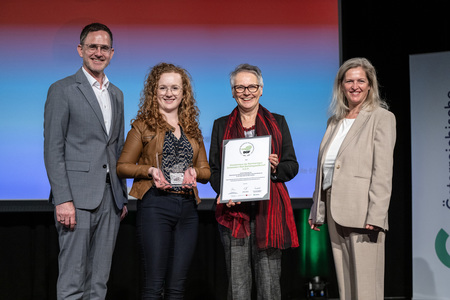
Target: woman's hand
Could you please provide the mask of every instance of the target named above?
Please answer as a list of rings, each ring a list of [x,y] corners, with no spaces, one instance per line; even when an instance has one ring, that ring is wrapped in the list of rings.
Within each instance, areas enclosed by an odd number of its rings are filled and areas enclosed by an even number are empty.
[[[231,200],[229,200],[227,204],[226,202],[226,206],[230,208],[231,207],[236,205],[237,203],[238,205],[242,203],[240,202],[234,202]],[[221,195],[219,195],[217,199],[217,200],[216,204],[220,204]]]
[[[320,228],[318,228],[322,225],[314,224],[312,223],[312,219],[309,219],[308,222],[312,230],[316,231],[320,231]]]
[[[366,229],[376,231],[381,231],[381,228],[380,227],[368,224],[365,226]]]
[[[279,163],[278,156],[277,154],[271,154],[269,155],[269,159],[271,166],[271,171],[272,173],[276,173],[277,169]]]
[[[190,167],[184,172],[184,176],[182,186],[184,188],[189,188],[196,187],[196,180],[197,176],[196,172],[194,168]]]
[[[163,189],[163,190],[171,188],[171,186],[167,180],[165,178],[160,169],[152,167],[150,167],[148,171],[148,174],[152,177],[155,184],[158,189]]]

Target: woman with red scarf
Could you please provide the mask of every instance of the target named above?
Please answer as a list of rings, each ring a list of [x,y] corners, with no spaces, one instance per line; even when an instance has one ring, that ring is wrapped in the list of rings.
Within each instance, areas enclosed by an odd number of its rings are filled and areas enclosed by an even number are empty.
[[[263,91],[263,78],[259,68],[248,64],[240,64],[230,75],[230,80],[233,96],[237,103],[237,107],[228,115],[215,120],[211,137],[210,160],[211,176],[210,180],[211,185],[218,195],[217,199],[216,218],[218,222],[225,254],[229,282],[228,299],[239,300],[251,300],[252,278],[255,279],[257,298],[271,300],[281,299],[280,277],[281,273],[281,250],[293,247],[298,247],[298,238],[290,198],[284,182],[288,181],[295,177],[298,171],[298,165],[288,126],[283,115],[273,114],[258,103]],[[229,202],[225,204],[220,204],[221,163],[222,159],[222,141],[228,139],[259,136],[272,135],[271,153],[268,158],[271,166],[270,200],[240,203]]]

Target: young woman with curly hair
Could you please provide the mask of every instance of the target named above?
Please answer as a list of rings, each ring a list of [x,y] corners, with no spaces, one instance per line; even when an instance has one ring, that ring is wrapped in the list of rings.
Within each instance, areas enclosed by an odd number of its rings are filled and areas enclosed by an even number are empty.
[[[137,199],[137,232],[144,272],[142,299],[183,299],[184,287],[188,271],[195,249],[197,239],[198,221],[197,206],[200,200],[196,186],[196,182],[206,183],[210,176],[210,169],[208,164],[202,135],[198,125],[198,113],[188,72],[172,64],[162,63],[153,67],[145,81],[137,116],[132,122],[132,128],[129,132],[117,166],[117,173],[122,178],[135,178],[129,194]]]

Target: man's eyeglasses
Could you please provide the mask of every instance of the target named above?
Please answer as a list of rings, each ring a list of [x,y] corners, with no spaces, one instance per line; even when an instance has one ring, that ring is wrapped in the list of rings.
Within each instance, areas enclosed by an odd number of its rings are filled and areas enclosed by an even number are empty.
[[[254,93],[257,92],[260,86],[258,85],[252,85],[246,86],[238,85],[233,87],[236,92],[239,93],[243,93],[245,90],[246,88],[250,93]]]
[[[87,44],[82,45],[85,46],[87,48],[87,52],[91,53],[95,52],[99,47],[101,52],[101,53],[106,54],[110,52],[112,48],[113,47],[111,47],[107,45],[88,44]]]
[[[170,90],[173,95],[176,96],[180,94],[182,90],[183,89],[179,86],[174,86],[170,87],[164,86],[159,86],[158,88],[158,92],[162,94],[165,94]]]

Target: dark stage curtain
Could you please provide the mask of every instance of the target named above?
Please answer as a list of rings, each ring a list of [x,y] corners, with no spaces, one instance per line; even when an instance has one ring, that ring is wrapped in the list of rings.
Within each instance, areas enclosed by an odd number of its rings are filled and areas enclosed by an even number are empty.
[[[43,299],[47,300],[56,299],[56,284],[58,273],[57,259],[59,250],[56,230],[54,224],[53,211],[41,211],[39,212],[0,212],[0,299]],[[186,300],[202,299],[211,300],[225,300],[227,292],[227,279],[223,252],[213,211],[209,210],[200,210],[199,238],[196,252],[189,275],[186,290]],[[282,287],[283,299],[306,299],[306,284],[311,276],[317,275],[334,277],[327,243],[327,239],[311,237],[306,224],[309,209],[295,209],[295,215],[301,244],[299,248],[283,251],[282,270]],[[135,232],[136,211],[131,211],[121,225],[115,250],[108,288],[107,299],[140,299],[141,271]],[[333,278],[331,278],[330,292],[333,293]]]

